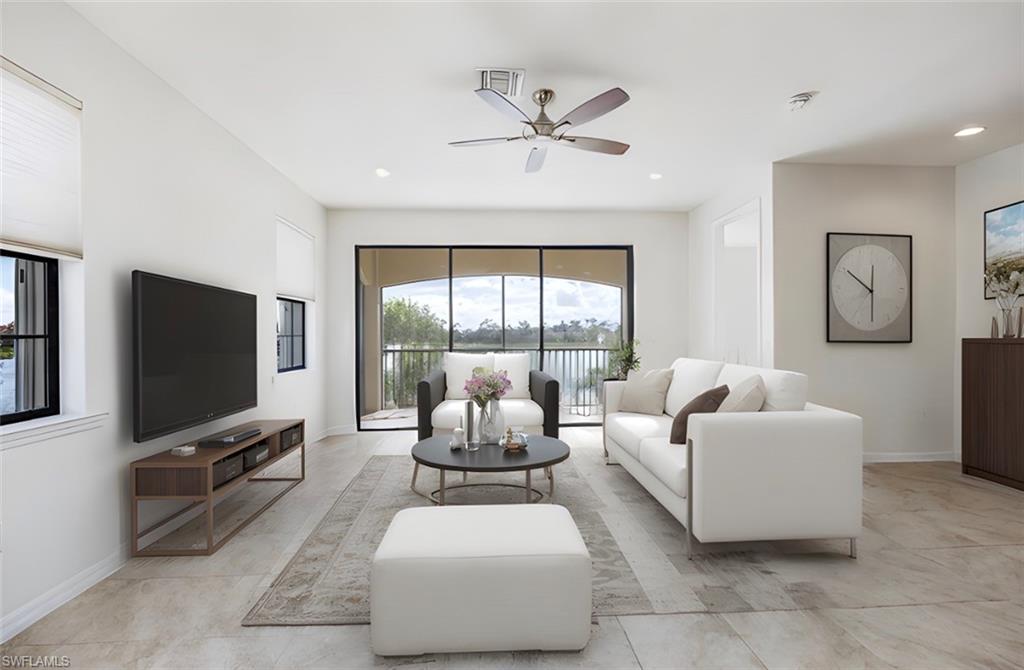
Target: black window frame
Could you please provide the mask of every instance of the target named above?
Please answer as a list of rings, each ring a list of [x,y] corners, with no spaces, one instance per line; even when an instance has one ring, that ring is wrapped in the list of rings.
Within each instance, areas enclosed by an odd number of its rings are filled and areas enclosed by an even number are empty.
[[[301,300],[282,296],[277,296],[277,314],[280,314],[280,303],[285,302],[292,305],[293,315],[292,332],[287,334],[281,334],[279,323],[276,337],[277,353],[277,373],[289,372],[306,369],[307,365],[306,330],[306,302]],[[302,356],[302,364],[281,368],[281,340],[285,337],[290,338],[294,352],[296,340],[300,341]],[[294,311],[297,304],[301,309],[301,316],[302,332],[298,335],[294,334]],[[292,362],[295,358],[293,352]]]
[[[7,340],[46,339],[46,407],[0,415],[0,425],[7,425],[60,414],[60,334],[59,311],[59,261],[55,258],[34,255],[7,249],[0,249],[0,256],[32,261],[44,264],[46,268],[46,312],[45,333],[38,335],[18,335],[10,334],[0,335],[0,339]]]
[[[355,416],[357,432],[381,432],[407,430],[411,428],[367,428],[362,425],[362,383],[364,355],[363,310],[364,298],[360,275],[360,255],[363,250],[397,249],[446,250],[448,257],[448,340],[446,352],[496,351],[498,347],[456,348],[454,340],[454,316],[452,284],[454,263],[454,251],[459,250],[536,250],[539,258],[538,275],[540,282],[539,309],[539,341],[536,349],[539,353],[538,369],[543,370],[545,346],[544,307],[545,251],[620,251],[625,253],[626,273],[626,284],[621,293],[622,304],[625,308],[625,325],[620,334],[621,341],[630,342],[634,341],[635,325],[635,287],[634,244],[505,244],[468,244],[464,245],[426,244],[356,244],[352,246],[354,251],[355,333],[355,352],[356,360],[354,386],[356,405]],[[601,422],[574,422],[560,425],[566,427],[592,427],[601,426]],[[504,328],[501,351],[522,351],[518,347],[506,348]],[[504,325],[505,302],[504,293],[505,283],[502,279],[502,309]],[[377,317],[383,320],[383,300]]]

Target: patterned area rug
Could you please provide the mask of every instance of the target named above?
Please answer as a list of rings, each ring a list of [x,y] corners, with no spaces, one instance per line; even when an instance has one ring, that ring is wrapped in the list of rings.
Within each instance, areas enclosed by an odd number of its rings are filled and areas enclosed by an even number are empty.
[[[408,456],[374,456],[351,482],[300,549],[244,619],[241,625],[333,625],[369,623],[369,563],[393,516],[401,509],[432,504],[409,489],[414,461]],[[595,616],[653,613],[652,605],[600,515],[601,502],[569,460],[555,467],[556,485],[553,502],[569,509],[588,547],[593,563],[593,603]],[[520,503],[525,493],[519,488],[485,486],[450,490],[447,497],[448,504],[485,504]],[[523,473],[488,475],[472,473],[469,482],[523,483]],[[417,488],[425,492],[437,489],[437,471],[421,467]],[[533,487],[547,493],[548,482],[538,470],[534,472]],[[449,485],[459,483],[459,476],[448,476]]]

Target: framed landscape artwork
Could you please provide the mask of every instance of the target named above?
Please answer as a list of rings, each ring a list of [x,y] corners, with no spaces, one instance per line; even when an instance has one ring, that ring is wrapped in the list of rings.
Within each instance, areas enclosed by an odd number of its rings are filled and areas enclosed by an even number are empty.
[[[984,212],[985,246],[985,272],[999,271],[1008,275],[1014,271],[1024,272],[1024,200]],[[985,287],[985,299],[994,299],[995,295]]]

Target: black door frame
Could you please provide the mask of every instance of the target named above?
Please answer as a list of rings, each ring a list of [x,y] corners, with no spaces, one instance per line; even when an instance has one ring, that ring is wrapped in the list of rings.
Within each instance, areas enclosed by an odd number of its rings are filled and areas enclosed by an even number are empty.
[[[452,303],[453,255],[455,250],[512,249],[537,250],[539,257],[538,273],[540,285],[539,339],[538,343],[541,365],[543,367],[544,337],[544,250],[601,250],[622,251],[626,253],[626,323],[625,341],[633,341],[635,316],[634,245],[485,245],[481,244],[471,245],[371,244],[356,244],[354,248],[354,282],[356,319],[353,325],[355,332],[355,419],[357,432],[383,432],[410,429],[406,428],[363,428],[361,422],[362,391],[361,387],[364,347],[362,321],[362,287],[360,275],[360,252],[364,249],[436,249],[448,251],[448,276],[449,304],[448,326],[449,338],[447,351],[453,351]],[[600,422],[575,422],[568,424],[559,424],[568,427],[601,426]]]

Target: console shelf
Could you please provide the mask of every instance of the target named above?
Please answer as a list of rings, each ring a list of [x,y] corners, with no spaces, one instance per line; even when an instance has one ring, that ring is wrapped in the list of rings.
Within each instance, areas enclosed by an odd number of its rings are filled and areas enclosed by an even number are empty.
[[[132,462],[130,466],[131,520],[131,556],[172,556],[213,554],[238,532],[304,479],[305,471],[305,436],[304,419],[252,421],[215,434],[211,438],[238,433],[254,427],[259,433],[231,446],[198,448],[194,454],[182,457],[173,455],[169,450]],[[222,537],[218,542],[214,542],[214,503],[248,482],[265,482],[270,481],[293,482]],[[206,548],[139,548],[139,540],[165,524],[201,505],[205,506],[206,528]],[[214,465],[262,443],[266,443],[268,455],[265,460],[218,485],[214,483]],[[144,529],[139,529],[139,507],[142,502],[158,500],[185,501],[192,504]],[[301,454],[300,477],[256,477],[261,471],[296,451]]]

